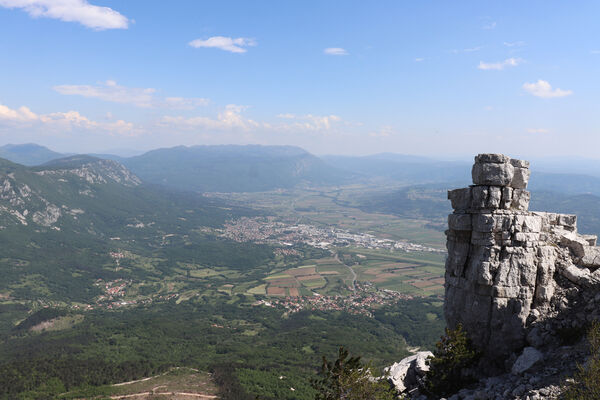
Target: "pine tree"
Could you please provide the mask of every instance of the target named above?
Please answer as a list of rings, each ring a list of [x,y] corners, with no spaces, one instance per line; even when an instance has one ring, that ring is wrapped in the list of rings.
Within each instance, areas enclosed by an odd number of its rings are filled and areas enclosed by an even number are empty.
[[[338,359],[334,362],[329,362],[324,356],[320,373],[320,378],[313,382],[313,387],[319,392],[316,396],[316,400],[391,400],[395,399],[395,391],[386,380],[376,380],[371,376],[371,363],[363,364],[359,357],[350,357],[348,351],[341,346],[338,353]]]

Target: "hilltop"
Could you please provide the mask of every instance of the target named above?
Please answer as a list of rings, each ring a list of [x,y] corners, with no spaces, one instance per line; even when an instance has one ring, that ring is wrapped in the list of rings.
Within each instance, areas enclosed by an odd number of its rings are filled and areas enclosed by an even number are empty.
[[[300,148],[291,146],[224,145],[222,146],[196,146],[188,147],[182,146],[171,148],[154,150],[139,156],[124,159],[123,163],[145,181],[178,189],[206,192],[250,192],[265,191],[280,188],[290,188],[302,184],[314,186],[338,184],[349,181],[348,174],[329,165],[324,161]]]
[[[61,158],[66,156],[66,154],[59,153],[51,150],[46,147],[31,143],[26,144],[7,144],[0,147],[0,158],[4,158],[16,163],[29,166],[39,165],[55,159]]]

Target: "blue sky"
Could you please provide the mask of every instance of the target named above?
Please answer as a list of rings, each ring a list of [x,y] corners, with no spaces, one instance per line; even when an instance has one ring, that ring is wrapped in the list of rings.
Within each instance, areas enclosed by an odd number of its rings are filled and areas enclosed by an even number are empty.
[[[482,152],[502,152],[532,157],[565,155],[600,158],[599,68],[600,64],[600,3],[593,1],[373,1],[192,1],[0,0],[0,143],[36,142],[61,151],[90,152],[118,148],[147,149],[176,145],[246,143],[297,145],[317,154],[364,154],[387,152],[456,157]]]

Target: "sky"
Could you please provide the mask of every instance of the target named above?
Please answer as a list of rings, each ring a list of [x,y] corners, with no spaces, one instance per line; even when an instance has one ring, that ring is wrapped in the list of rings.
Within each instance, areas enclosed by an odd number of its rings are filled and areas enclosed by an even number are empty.
[[[0,0],[0,144],[34,142],[62,152],[99,152],[109,149],[145,150],[179,145],[234,144],[297,145],[315,154],[361,155],[387,152],[456,158],[482,152],[499,152],[535,158],[563,156],[600,159],[600,23],[600,2],[594,1],[373,1],[331,0],[307,1],[210,1]]]

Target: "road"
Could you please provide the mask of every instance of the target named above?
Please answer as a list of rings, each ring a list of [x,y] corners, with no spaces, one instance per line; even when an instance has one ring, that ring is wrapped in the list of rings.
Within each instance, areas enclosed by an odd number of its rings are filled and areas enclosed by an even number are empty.
[[[351,288],[352,291],[355,291],[355,284],[357,277],[356,273],[355,272],[352,267],[347,265],[340,260],[339,257],[339,255],[336,251],[335,256],[335,260],[348,268],[352,275]]]

